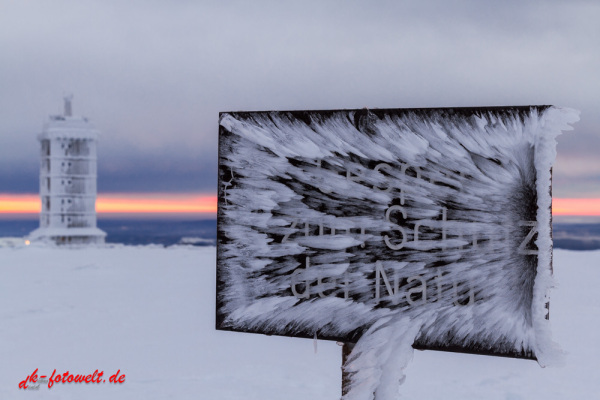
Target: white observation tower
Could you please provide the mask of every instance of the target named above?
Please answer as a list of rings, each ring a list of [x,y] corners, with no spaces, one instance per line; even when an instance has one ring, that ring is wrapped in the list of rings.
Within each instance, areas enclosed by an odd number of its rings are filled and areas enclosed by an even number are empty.
[[[40,227],[29,235],[30,240],[48,240],[60,244],[73,244],[104,243],[106,233],[96,227],[96,213],[95,209],[97,172],[97,157],[96,147],[98,132],[86,118],[72,115],[72,96],[65,96],[64,101],[64,115],[50,116],[38,138],[41,143],[40,166],[40,194],[41,202]]]

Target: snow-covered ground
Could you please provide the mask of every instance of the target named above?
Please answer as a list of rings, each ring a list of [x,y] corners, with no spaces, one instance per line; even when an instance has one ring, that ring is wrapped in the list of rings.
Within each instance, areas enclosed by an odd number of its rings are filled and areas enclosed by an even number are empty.
[[[341,348],[334,342],[319,341],[316,354],[312,340],[216,331],[214,327],[215,301],[215,249],[191,247],[131,247],[121,246],[73,249],[17,246],[0,250],[0,399],[286,399],[340,399]],[[414,359],[405,372],[408,377],[400,389],[406,399],[596,399],[600,390],[600,374],[597,365],[600,355],[598,332],[600,328],[600,251],[586,252],[554,250],[555,274],[560,286],[552,295],[551,316],[555,340],[568,352],[565,366],[542,369],[533,361],[428,351],[415,351]],[[50,390],[43,384],[37,391],[19,390],[18,384],[37,368],[39,375],[50,375],[55,368],[57,373],[90,374],[97,369],[104,372],[105,384],[56,383]],[[109,384],[108,378],[119,370],[127,376],[124,384]]]

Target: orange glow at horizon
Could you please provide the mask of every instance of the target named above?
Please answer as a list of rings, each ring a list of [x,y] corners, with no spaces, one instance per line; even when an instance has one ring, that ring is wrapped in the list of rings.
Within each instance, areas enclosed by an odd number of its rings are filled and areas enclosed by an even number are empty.
[[[99,195],[96,204],[96,209],[98,213],[216,213],[217,209],[217,196],[206,196],[191,194],[178,195],[176,194],[161,194],[157,195],[149,194],[117,194],[113,195]]]
[[[189,194],[165,194],[123,193],[117,194],[98,195],[96,203],[96,210],[98,214],[107,213],[217,213],[217,197],[213,195]],[[0,214],[27,213],[39,213],[41,209],[41,202],[38,195],[22,194],[0,194]]]
[[[41,210],[41,204],[40,197],[37,195],[4,194],[0,194],[0,214],[25,213],[39,213]]]
[[[113,194],[99,195],[96,204],[96,209],[99,214],[106,213],[217,213],[217,195],[187,194],[177,194],[163,193],[159,194],[137,193]],[[582,199],[560,198],[553,198],[553,215],[572,216],[600,216],[600,198]],[[0,214],[31,213],[39,213],[41,209],[41,203],[38,195],[26,194],[0,194]]]
[[[554,198],[552,204],[552,209],[553,215],[574,216],[600,216],[600,199],[598,198],[577,199],[569,198]]]

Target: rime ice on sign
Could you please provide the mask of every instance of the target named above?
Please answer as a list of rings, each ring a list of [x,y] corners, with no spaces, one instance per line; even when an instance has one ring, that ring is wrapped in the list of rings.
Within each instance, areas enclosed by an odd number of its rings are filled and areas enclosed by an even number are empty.
[[[98,133],[90,122],[85,118],[72,115],[71,95],[64,99],[64,115],[51,116],[38,138],[41,144],[40,165],[40,196],[41,200],[40,227],[30,234],[31,240],[49,240],[59,244],[103,243],[106,233],[96,227],[96,213],[95,208],[97,171],[96,144]]]
[[[358,342],[345,368],[353,377],[348,399],[366,399],[376,393],[388,399],[395,390],[385,383],[398,384],[411,347],[537,359],[543,366],[550,362],[554,347],[546,318],[547,293],[551,285],[551,216],[550,171],[555,154],[555,136],[579,118],[574,111],[547,106],[443,109],[408,109],[222,113],[220,117],[220,143],[217,284],[217,328],[239,331]]]

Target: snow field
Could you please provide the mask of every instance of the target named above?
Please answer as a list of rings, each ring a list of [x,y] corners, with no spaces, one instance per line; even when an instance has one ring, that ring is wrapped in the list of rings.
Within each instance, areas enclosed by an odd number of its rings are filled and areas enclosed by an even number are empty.
[[[0,249],[0,366],[0,399],[186,399],[336,399],[340,398],[341,348],[333,342],[319,341],[316,355],[311,340],[217,331],[214,327],[215,305],[215,249],[182,246],[169,248],[113,246],[72,249],[30,246]],[[567,353],[565,366],[542,368],[534,361],[429,351],[415,351],[414,358],[405,370],[406,380],[399,388],[403,398],[412,399],[595,399],[600,389],[600,374],[595,366],[600,356],[597,334],[600,324],[600,299],[597,294],[600,277],[600,251],[580,252],[556,250],[554,254],[555,277],[560,286],[551,295],[551,319],[554,338]],[[97,369],[103,371],[107,382],[102,384],[56,384],[50,389],[44,386],[32,393],[18,389],[18,384],[36,369],[42,374],[61,373],[88,374]],[[108,384],[108,377],[119,369],[127,376],[124,384]]]

